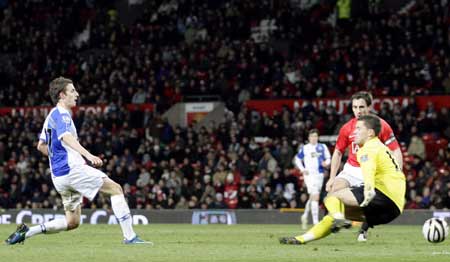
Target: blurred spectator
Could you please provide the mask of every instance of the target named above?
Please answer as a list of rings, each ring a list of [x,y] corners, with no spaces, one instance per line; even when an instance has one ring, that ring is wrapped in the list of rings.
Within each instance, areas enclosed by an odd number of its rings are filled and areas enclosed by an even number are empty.
[[[216,193],[215,197],[214,202],[211,203],[208,207],[208,208],[213,209],[226,209],[227,207],[227,206],[224,201],[222,193]]]
[[[408,147],[407,151],[409,155],[417,156],[421,158],[422,160],[426,159],[426,154],[425,145],[422,139],[416,135],[414,135],[411,137],[411,141]]]

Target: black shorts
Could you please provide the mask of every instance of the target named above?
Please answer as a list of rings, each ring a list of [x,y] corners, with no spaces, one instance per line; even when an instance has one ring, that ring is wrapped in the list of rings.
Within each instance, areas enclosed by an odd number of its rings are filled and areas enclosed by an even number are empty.
[[[388,197],[379,190],[375,189],[376,195],[369,204],[368,206],[362,207],[367,223],[371,227],[382,224],[386,224],[392,221],[400,215],[401,213],[399,209],[395,203]],[[351,190],[360,205],[364,200],[364,186],[360,186],[358,187],[352,187]]]

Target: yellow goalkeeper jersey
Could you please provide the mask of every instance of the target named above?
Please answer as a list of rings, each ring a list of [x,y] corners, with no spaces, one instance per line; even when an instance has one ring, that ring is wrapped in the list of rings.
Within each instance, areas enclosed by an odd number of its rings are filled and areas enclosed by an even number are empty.
[[[357,159],[361,166],[365,185],[372,185],[372,188],[376,188],[392,200],[398,207],[402,213],[405,202],[405,196],[406,186],[405,177],[399,168],[395,159],[391,154],[389,148],[384,145],[376,136],[365,143],[357,152]]]

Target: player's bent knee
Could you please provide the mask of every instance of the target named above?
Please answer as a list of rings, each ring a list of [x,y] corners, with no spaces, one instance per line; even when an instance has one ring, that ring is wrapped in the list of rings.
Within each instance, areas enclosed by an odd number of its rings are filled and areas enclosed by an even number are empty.
[[[342,195],[340,194],[340,190],[336,191],[334,191],[328,194],[327,197],[335,197],[341,200],[342,200]]]
[[[331,193],[332,195],[337,197],[337,196],[341,195],[341,191],[342,193],[345,188],[346,190],[345,186],[344,188],[341,188],[335,191],[334,191]]]
[[[104,183],[102,188],[101,189],[102,192],[111,195],[118,195],[123,194],[123,191],[121,186],[117,183],[112,180],[107,178],[106,180],[105,178],[105,183]]]
[[[68,231],[71,230],[78,228],[80,224],[80,221],[77,219],[71,219],[67,221],[67,229]]]
[[[68,223],[68,224],[67,230],[70,231],[68,230],[73,230],[79,227],[79,223]]]
[[[311,194],[310,196],[310,200],[313,201],[319,201],[320,197],[320,195],[318,194]]]
[[[111,187],[111,195],[120,195],[124,194],[123,191],[122,187],[117,183],[116,182],[112,182]]]
[[[122,194],[124,193],[122,188],[119,184],[115,183],[115,188],[114,192],[115,190],[115,195]]]
[[[336,179],[333,184],[331,190],[331,192],[336,192],[342,189],[350,187],[349,186],[348,182],[344,181],[346,180],[339,179]]]
[[[335,191],[331,191],[333,192],[329,192],[325,198],[325,199],[331,197],[337,197],[335,193]]]

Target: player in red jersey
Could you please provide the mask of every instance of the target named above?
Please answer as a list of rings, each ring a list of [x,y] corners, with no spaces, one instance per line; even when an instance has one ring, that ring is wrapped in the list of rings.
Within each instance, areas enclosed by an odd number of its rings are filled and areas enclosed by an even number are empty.
[[[337,140],[336,146],[331,159],[330,177],[326,185],[326,192],[334,192],[344,188],[353,187],[363,184],[363,178],[361,169],[356,159],[356,154],[359,148],[357,144],[354,142],[355,136],[355,128],[357,120],[360,117],[369,114],[371,110],[372,100],[372,95],[368,92],[363,91],[355,93],[351,98],[354,117],[341,127]],[[381,141],[389,148],[400,166],[400,170],[402,167],[403,159],[400,147],[391,128],[387,122],[380,118],[382,127],[381,131],[378,136]],[[368,226],[365,222],[361,228],[360,232],[358,236],[358,241],[367,241],[367,234]],[[345,164],[342,171],[336,176],[337,172],[339,169],[343,154],[347,148],[349,149],[347,162]]]

